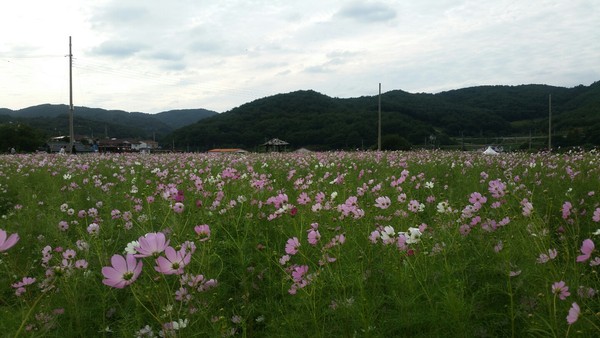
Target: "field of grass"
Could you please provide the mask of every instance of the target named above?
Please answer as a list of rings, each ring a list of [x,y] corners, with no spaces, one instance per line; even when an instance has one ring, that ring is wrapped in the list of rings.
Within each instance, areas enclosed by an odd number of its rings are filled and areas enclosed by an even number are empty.
[[[482,155],[464,152],[416,151],[412,152],[333,152],[329,153],[224,155],[214,154],[11,155],[0,156],[0,335],[10,337],[437,337],[600,337],[600,255],[595,245],[600,245],[600,161],[596,152]]]

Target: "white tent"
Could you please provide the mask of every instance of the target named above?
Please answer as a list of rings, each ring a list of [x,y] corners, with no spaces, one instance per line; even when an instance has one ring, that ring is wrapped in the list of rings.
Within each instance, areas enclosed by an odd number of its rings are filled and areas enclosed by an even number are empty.
[[[499,153],[493,149],[491,148],[493,147],[489,146],[488,147],[483,153],[483,154],[490,155],[496,155]]]

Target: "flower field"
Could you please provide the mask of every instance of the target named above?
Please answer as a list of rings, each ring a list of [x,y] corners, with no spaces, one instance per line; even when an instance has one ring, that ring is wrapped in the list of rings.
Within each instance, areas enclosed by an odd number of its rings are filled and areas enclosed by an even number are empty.
[[[4,155],[0,159],[0,332],[7,337],[228,337],[509,337],[600,336],[600,250],[600,163],[597,152],[482,155],[463,152],[417,151],[413,152],[335,152],[329,153],[224,155],[220,154]]]

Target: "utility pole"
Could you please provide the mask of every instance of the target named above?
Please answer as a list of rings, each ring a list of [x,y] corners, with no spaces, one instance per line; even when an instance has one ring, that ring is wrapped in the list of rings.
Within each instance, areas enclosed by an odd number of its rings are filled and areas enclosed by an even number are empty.
[[[72,78],[72,51],[71,36],[69,36],[69,95],[70,99],[69,110],[69,152],[72,153],[74,145],[74,137],[73,116],[74,111],[73,102]]]
[[[382,142],[381,135],[381,83],[379,83],[379,87],[378,106],[378,151],[381,151],[381,140]]]
[[[549,127],[548,134],[548,151],[551,151],[551,133],[552,135],[551,124],[552,115],[551,106],[551,94],[549,94],[549,122],[548,129]]]

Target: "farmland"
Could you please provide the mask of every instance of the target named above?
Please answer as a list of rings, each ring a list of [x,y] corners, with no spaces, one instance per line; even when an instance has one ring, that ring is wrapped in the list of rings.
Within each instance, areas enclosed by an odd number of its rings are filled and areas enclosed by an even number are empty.
[[[227,155],[223,154],[96,154],[75,156],[52,154],[3,155],[0,160],[0,330],[3,336],[46,337],[96,336],[173,337],[208,336],[279,337],[333,336],[380,337],[405,336],[417,337],[596,336],[600,334],[600,256],[595,246],[600,246],[600,162],[597,152],[539,153],[509,153],[492,156],[469,152],[415,151],[411,152],[349,152]]]

